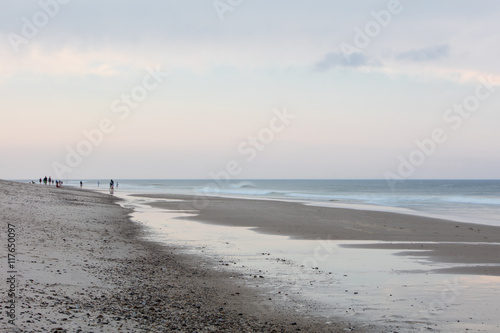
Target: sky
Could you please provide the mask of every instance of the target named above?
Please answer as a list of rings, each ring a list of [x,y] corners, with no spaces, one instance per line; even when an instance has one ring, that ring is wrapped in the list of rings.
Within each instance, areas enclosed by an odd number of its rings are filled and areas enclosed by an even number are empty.
[[[143,0],[43,0],[35,1],[1,0],[0,29],[0,150],[2,156],[0,179],[35,179],[46,176],[63,179],[311,179],[500,179],[500,160],[500,1],[433,1],[391,0],[387,1],[277,0]]]

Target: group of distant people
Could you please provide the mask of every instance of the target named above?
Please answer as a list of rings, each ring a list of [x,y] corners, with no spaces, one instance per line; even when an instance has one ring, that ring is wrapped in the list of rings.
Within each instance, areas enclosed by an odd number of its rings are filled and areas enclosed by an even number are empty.
[[[54,184],[58,187],[60,187],[63,185],[63,181],[57,180],[52,179],[49,175],[49,177],[45,176],[42,180],[42,178],[39,179],[39,183],[42,184],[49,185]],[[114,182],[112,178],[109,185],[110,187],[110,193],[113,194],[114,192],[114,187],[118,188],[118,182]],[[80,181],[80,188],[83,188],[83,183],[84,182]],[[97,181],[97,185],[99,188],[100,184],[100,181]],[[30,182],[34,184],[36,182]]]
[[[56,187],[60,187],[63,185],[63,181],[57,180],[52,179],[49,175],[49,177],[45,176],[42,180],[42,178],[39,179],[39,183],[42,184],[42,182],[46,185],[56,185]]]

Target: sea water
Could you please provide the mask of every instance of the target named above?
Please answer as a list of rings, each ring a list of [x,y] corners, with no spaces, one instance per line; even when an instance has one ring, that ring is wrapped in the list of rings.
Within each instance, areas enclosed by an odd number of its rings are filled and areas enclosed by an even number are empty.
[[[139,193],[184,194],[201,196],[208,195],[246,198],[297,201],[315,205],[371,210],[376,210],[442,218],[457,221],[494,225],[500,226],[500,180],[409,180],[390,183],[384,180],[238,180],[213,179],[209,180],[117,180],[119,186],[117,190]],[[85,180],[84,188],[97,188],[97,180]],[[100,180],[100,187],[105,189],[110,180]],[[79,180],[68,181],[69,185],[79,186]]]

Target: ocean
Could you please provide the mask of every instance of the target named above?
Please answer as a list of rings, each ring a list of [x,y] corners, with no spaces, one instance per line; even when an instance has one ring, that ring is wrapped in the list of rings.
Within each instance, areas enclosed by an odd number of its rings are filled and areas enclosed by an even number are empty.
[[[383,211],[442,218],[457,221],[500,226],[500,180],[409,180],[398,182],[392,186],[384,180],[216,180],[158,180],[118,179],[119,191],[143,193],[211,195],[246,198],[299,201],[307,204],[358,209]],[[84,180],[84,188],[97,188],[97,180]],[[80,180],[68,181],[68,185],[79,186]],[[106,188],[110,180],[99,180],[102,187]]]

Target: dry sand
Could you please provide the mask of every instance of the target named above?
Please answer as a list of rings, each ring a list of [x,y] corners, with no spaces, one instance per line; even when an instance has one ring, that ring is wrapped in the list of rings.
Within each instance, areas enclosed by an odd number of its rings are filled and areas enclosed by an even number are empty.
[[[439,262],[455,263],[457,267],[440,270],[440,272],[465,274],[500,275],[500,227],[457,222],[425,217],[384,212],[368,211],[326,207],[307,206],[296,202],[285,202],[266,200],[254,200],[212,197],[193,197],[180,195],[137,195],[142,197],[175,199],[181,202],[173,202],[159,201],[151,204],[155,207],[190,212],[197,212],[195,216],[189,216],[188,219],[210,223],[233,226],[253,227],[258,232],[280,235],[285,235],[300,239],[361,240],[395,242],[390,244],[346,245],[352,247],[402,249],[401,255],[406,255],[408,250],[427,250],[418,254]],[[479,265],[471,268],[470,264],[489,264],[490,266]],[[410,255],[416,255],[414,251]]]
[[[204,332],[220,331],[235,332],[293,332],[297,331],[326,332],[363,331],[346,323],[325,324],[317,318],[303,318],[294,314],[292,309],[282,309],[254,290],[244,287],[242,278],[229,273],[206,269],[201,258],[179,254],[175,248],[142,240],[142,228],[128,219],[129,211],[120,207],[113,196],[72,188],[57,188],[50,186],[14,183],[0,180],[0,216],[2,223],[2,287],[0,291],[3,308],[0,317],[0,331],[5,332]],[[15,274],[7,273],[7,229],[9,223],[15,227]],[[15,299],[16,317],[14,326],[8,323],[7,308],[11,299]],[[9,286],[6,282],[7,275],[15,275],[15,297],[8,296]],[[379,331],[374,327],[364,325],[366,331]],[[203,215],[205,220],[215,219],[214,215]]]

